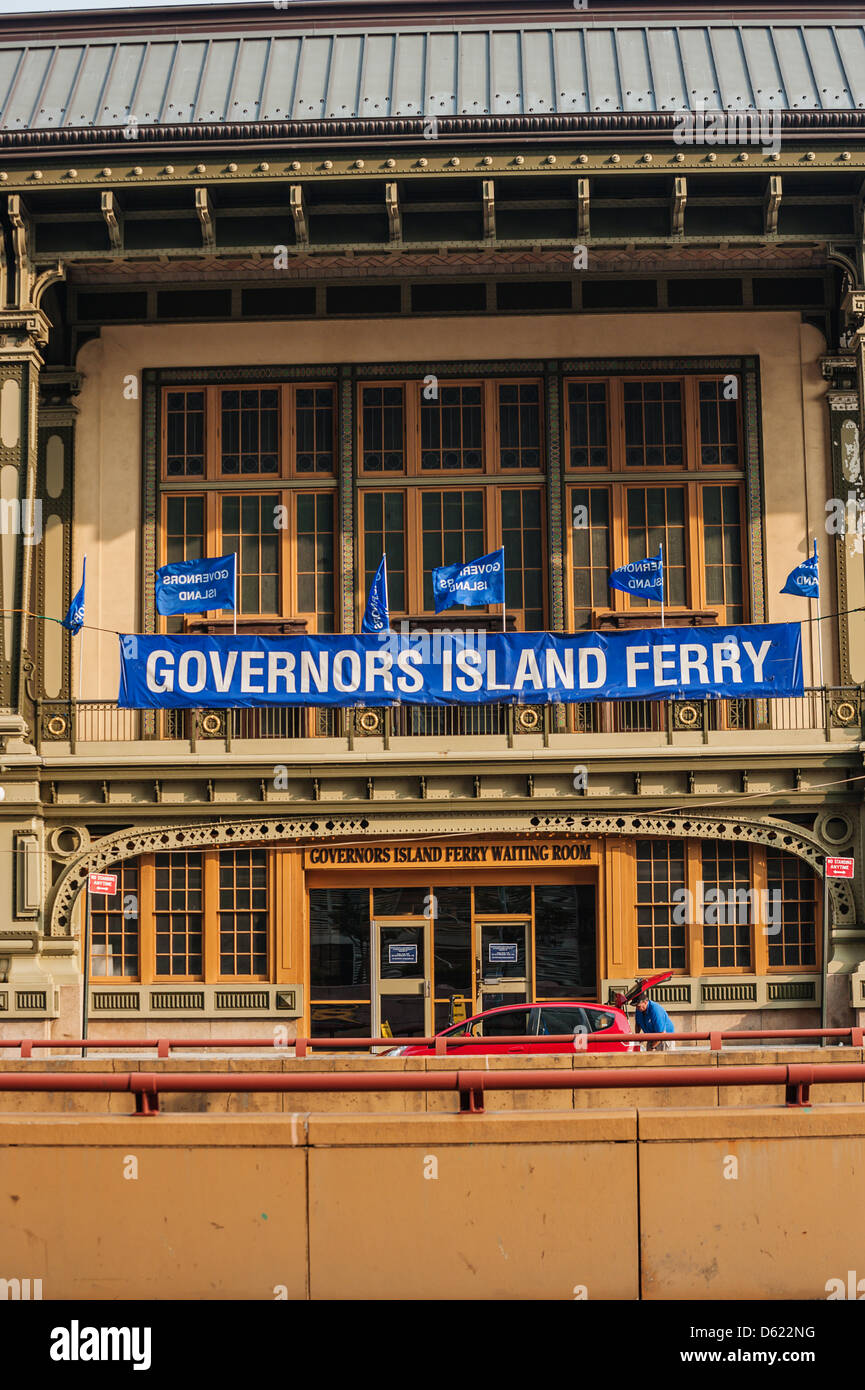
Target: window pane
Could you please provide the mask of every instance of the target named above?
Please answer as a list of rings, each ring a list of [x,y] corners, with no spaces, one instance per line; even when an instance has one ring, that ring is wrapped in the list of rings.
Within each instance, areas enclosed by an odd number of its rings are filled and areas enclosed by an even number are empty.
[[[265,850],[219,851],[219,928],[220,974],[227,977],[265,977],[268,969],[268,890],[267,857]]]
[[[594,887],[590,885],[536,885],[535,890],[535,962],[537,998],[596,997],[596,936]]]
[[[405,470],[404,445],[404,395],[402,386],[390,387],[363,387],[361,393],[362,449],[362,464],[364,472],[399,473]]]
[[[499,385],[499,460],[501,469],[538,469],[541,465],[540,389],[537,383],[520,383]]]
[[[725,467],[741,467],[737,405],[739,378],[735,378],[737,399],[725,399],[725,392],[729,393],[729,385],[722,379],[699,382],[700,461],[702,467],[721,465]]]
[[[440,385],[438,399],[420,399],[421,451],[421,469],[430,471],[479,470],[483,468],[483,420],[481,387],[476,385]]]
[[[320,387],[298,388],[295,395],[296,452],[295,457],[295,470],[297,474],[332,474],[334,470],[334,387]]]
[[[736,624],[744,622],[742,571],[742,542],[740,520],[740,486],[734,484],[727,486],[706,486],[701,489],[704,545],[706,561],[705,574],[706,602],[719,606],[719,623]]]
[[[224,475],[278,475],[279,468],[279,390],[271,388],[261,389],[226,390],[221,393],[221,470]]]
[[[239,552],[238,575],[239,611],[246,614],[275,613],[280,612],[279,556],[278,533],[275,528],[275,508],[279,502],[279,494],[244,494],[240,496],[223,496],[221,500],[223,553]]]
[[[531,912],[531,888],[527,886],[502,885],[500,886],[483,886],[474,888],[475,904],[475,914],[480,915],[522,915],[529,916]]]
[[[664,546],[665,599],[669,606],[685,606],[687,598],[685,555],[685,494],[683,488],[631,488],[627,492],[628,561],[640,560],[658,554],[659,546]],[[630,608],[647,606],[650,600],[630,594],[627,601]]]
[[[673,467],[680,468],[684,466],[683,427],[683,412],[681,383],[677,381],[625,381],[623,385],[625,432],[625,462],[627,467]]]
[[[751,926],[757,922],[756,891],[751,889],[750,857],[747,845],[705,841],[702,845],[702,875],[704,902],[702,906],[704,963],[707,968],[751,967]]]
[[[817,878],[813,870],[802,860],[795,856],[773,849],[767,849],[767,879],[768,901],[766,914],[771,931],[769,938],[769,967],[816,966]]]
[[[387,575],[389,608],[391,613],[407,612],[406,586],[405,529],[405,497],[403,493],[364,491],[362,495],[363,503],[364,549],[364,603],[383,553],[387,558]]]
[[[334,528],[333,523],[334,493],[318,493],[297,496],[297,559],[298,609],[300,613],[315,614],[317,633],[331,633],[334,628]]]
[[[109,871],[118,876],[117,894],[111,895],[91,894],[91,975],[94,981],[105,977],[123,977],[136,980],[139,970],[139,895],[138,860],[128,860],[109,867]]]
[[[165,477],[203,477],[205,472],[205,393],[201,391],[170,391],[165,394],[166,449],[165,456]]]
[[[637,860],[638,970],[684,969],[686,965],[685,934],[684,912],[685,865],[683,841],[637,840],[636,845]],[[655,905],[651,909],[640,906],[647,898]]]
[[[507,489],[501,493],[502,523],[502,537],[505,554],[506,586],[506,607],[509,612],[521,612],[523,631],[535,631],[544,629],[542,540],[540,509],[540,490]]]
[[[574,630],[590,627],[593,608],[607,608],[610,602],[609,575],[612,566],[610,548],[610,495],[606,488],[570,488],[569,493],[572,528],[572,584],[573,588]]]
[[[369,891],[363,889],[310,889],[309,896],[310,935],[310,990],[312,1000],[370,999],[370,942]],[[346,1035],[351,1036],[351,1029],[346,1029]]]
[[[585,382],[577,381],[567,383],[567,400],[569,431],[569,466],[573,469],[596,467],[605,468],[609,465],[607,422],[607,382]]]
[[[155,858],[155,927],[156,977],[202,978],[203,968],[203,858],[200,852],[158,853]]]
[[[434,567],[467,561],[485,553],[483,522],[483,492],[454,491],[439,493],[423,492],[421,501],[424,612],[434,612],[431,571]]]

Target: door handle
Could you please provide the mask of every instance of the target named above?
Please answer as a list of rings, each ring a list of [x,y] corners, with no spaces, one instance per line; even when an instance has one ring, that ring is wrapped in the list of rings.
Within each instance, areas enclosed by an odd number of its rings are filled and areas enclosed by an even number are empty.
[[[429,978],[424,979],[424,998],[430,998],[431,990],[431,984]]]

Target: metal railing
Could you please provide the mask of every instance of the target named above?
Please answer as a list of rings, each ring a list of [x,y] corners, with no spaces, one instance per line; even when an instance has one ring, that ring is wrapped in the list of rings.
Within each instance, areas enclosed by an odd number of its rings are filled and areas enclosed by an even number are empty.
[[[754,1064],[721,1068],[693,1067],[668,1067],[653,1069],[491,1071],[451,1069],[431,1072],[293,1073],[140,1072],[80,1073],[24,1072],[0,1073],[0,1092],[48,1092],[133,1093],[137,1115],[158,1116],[160,1093],[301,1093],[424,1092],[459,1091],[461,1113],[483,1114],[485,1091],[618,1089],[637,1088],[784,1086],[787,1107],[809,1106],[811,1085],[865,1081],[865,1063],[826,1063],[815,1065],[785,1064]]]
[[[399,705],[380,710],[285,707],[144,711],[120,709],[113,700],[41,700],[36,705],[36,738],[39,749],[54,742],[78,744],[148,740],[198,741],[221,740],[230,748],[232,740],[305,740],[319,738],[379,736],[387,743],[391,738],[507,736],[537,735],[547,742],[552,734],[609,735],[652,733],[664,735],[669,743],[677,733],[700,733],[705,742],[713,732],[819,732],[830,740],[833,730],[848,731],[852,739],[862,737],[863,689],[857,686],[808,687],[802,696],[750,699],[621,700],[532,706],[499,704],[439,706]]]
[[[320,1051],[368,1051],[381,1048],[391,1050],[398,1046],[431,1047],[437,1056],[445,1056],[461,1047],[478,1047],[486,1041],[498,1045],[527,1043],[526,1035],[477,1038],[440,1035],[426,1037],[360,1037],[352,1038],[298,1037],[280,1041],[278,1037],[246,1039],[171,1039],[167,1038],[63,1039],[0,1038],[0,1050],[19,1049],[21,1058],[31,1059],[34,1050],[97,1050],[156,1049],[158,1058],[168,1058],[173,1050],[241,1049],[254,1048],[284,1053],[291,1048],[296,1058],[306,1058],[314,1048]],[[722,1052],[724,1043],[791,1039],[798,1040],[836,1040],[857,1048],[865,1047],[865,1027],[854,1026],[846,1028],[818,1029],[717,1030],[678,1032],[672,1034],[632,1033],[611,1034],[609,1029],[597,1033],[544,1035],[544,1044],[562,1044],[562,1052],[582,1051],[589,1041],[620,1041],[622,1050],[650,1041],[708,1042],[710,1052]]]

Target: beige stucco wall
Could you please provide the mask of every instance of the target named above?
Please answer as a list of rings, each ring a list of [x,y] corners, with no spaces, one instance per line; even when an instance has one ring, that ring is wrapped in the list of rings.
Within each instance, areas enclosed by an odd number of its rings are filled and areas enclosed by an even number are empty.
[[[88,554],[87,624],[124,631],[137,630],[140,623],[141,519],[141,400],[125,399],[124,380],[149,368],[359,362],[524,358],[755,355],[760,358],[767,528],[766,611],[769,621],[794,621],[808,617],[805,601],[778,593],[790,569],[806,557],[815,533],[820,541],[822,591],[834,597],[824,525],[826,499],[831,493],[827,414],[818,358],[825,346],[822,336],[793,313],[575,315],[309,322],[277,324],[164,325],[107,328],[80,351],[77,366],[84,376],[76,445],[74,574],[79,573],[82,553]],[[74,644],[76,661],[84,658],[83,697],[115,699],[119,680],[116,637],[89,632]],[[815,624],[803,632],[806,683],[817,678]],[[826,681],[837,680],[833,634],[824,633]]]

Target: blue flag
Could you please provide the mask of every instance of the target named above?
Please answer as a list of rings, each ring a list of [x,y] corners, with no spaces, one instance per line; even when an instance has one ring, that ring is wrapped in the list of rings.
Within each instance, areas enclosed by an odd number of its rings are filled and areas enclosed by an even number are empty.
[[[431,571],[435,605],[435,613],[439,613],[456,604],[479,606],[490,604],[503,604],[505,600],[505,572],[504,547],[470,562],[435,568]]]
[[[664,585],[662,557],[660,550],[658,555],[640,560],[632,561],[611,572],[609,579],[610,587],[628,593],[662,602],[664,597]]]
[[[235,608],[236,554],[226,556],[167,564],[156,571],[155,587],[157,612],[165,617],[183,613]]]
[[[386,564],[386,557],[383,555],[370,587],[368,598],[361,626],[361,633],[375,633],[390,630],[389,617]]]
[[[785,584],[780,592],[811,598],[819,598],[819,584],[817,543],[815,538],[813,555],[793,570],[788,577]]]
[[[86,554],[83,559],[82,572],[82,582],[80,587],[72,601],[65,617],[62,621],[62,625],[73,635],[77,634],[84,625],[85,603]]]

